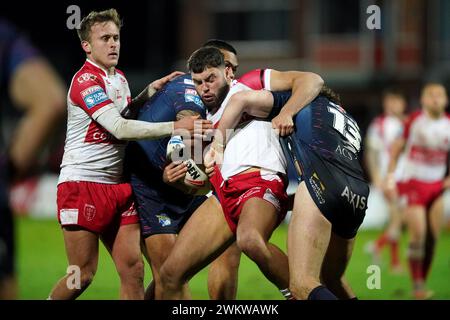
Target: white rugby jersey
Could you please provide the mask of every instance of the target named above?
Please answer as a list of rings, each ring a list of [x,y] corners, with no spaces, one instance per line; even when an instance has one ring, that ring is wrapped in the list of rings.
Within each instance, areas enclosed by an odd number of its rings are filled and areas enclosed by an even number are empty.
[[[410,115],[405,125],[404,136],[406,143],[405,155],[406,154],[404,167],[405,179],[414,179],[426,182],[435,182],[443,179],[446,173],[448,162],[448,155],[450,148],[450,114],[444,114],[441,118],[437,119],[430,118],[424,111],[418,111]]]
[[[258,167],[262,169],[262,174],[272,174],[278,172],[286,174],[287,168],[287,163],[279,141],[279,137],[273,129],[270,121],[252,120],[233,133],[225,149],[221,173],[225,180],[252,167]],[[229,92],[220,107],[216,113],[207,115],[207,119],[212,121],[216,128],[231,96],[237,92],[248,90],[270,90],[270,77],[271,69],[257,69],[244,74],[238,81],[233,81]]]
[[[59,179],[58,183],[69,181],[87,181],[112,184],[122,182],[124,150],[127,142],[118,140],[94,120],[101,114],[111,108],[117,108],[120,113],[131,101],[131,95],[127,80],[122,72],[116,69],[115,75],[108,75],[107,71],[89,60],[86,60],[85,64],[73,77],[67,98],[68,112],[66,140]]]
[[[390,155],[393,143],[398,138],[402,137],[404,128],[403,123],[398,117],[386,115],[381,115],[373,120],[369,126],[366,137],[367,141],[374,149],[378,150],[378,157],[377,162],[379,165],[380,174],[384,177],[386,175],[390,159]],[[395,174],[397,181],[401,180],[403,171],[403,164],[404,158],[402,153],[399,159]]]

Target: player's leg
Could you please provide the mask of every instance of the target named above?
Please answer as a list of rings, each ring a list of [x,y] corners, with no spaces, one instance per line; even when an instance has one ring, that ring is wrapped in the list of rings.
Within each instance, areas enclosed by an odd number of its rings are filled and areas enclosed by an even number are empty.
[[[423,263],[425,251],[426,223],[426,212],[424,206],[420,205],[410,205],[406,210],[406,220],[409,234],[408,255],[411,276],[413,281],[413,287],[415,296],[420,299],[425,292]]]
[[[76,299],[89,285],[92,281],[97,270],[98,258],[98,235],[92,232],[77,226],[65,226],[63,229],[63,234],[69,266],[74,268],[75,272],[66,275],[60,279],[52,290],[49,296],[49,299],[56,300],[63,300]],[[77,271],[78,267],[80,272],[80,278],[77,280]]]
[[[391,267],[394,272],[398,272],[401,271],[401,266],[399,256],[399,239],[401,234],[402,218],[402,212],[398,202],[398,199],[394,199],[388,204],[389,208],[390,216],[390,222],[387,231],[391,254]]]
[[[149,236],[145,240],[145,249],[148,256],[151,269],[152,270],[154,291],[154,299],[162,299],[162,291],[160,274],[160,270],[163,264],[169,255],[172,249],[175,244],[176,238],[176,234],[157,234]],[[183,291],[188,290],[187,283]]]
[[[297,190],[294,203],[294,207],[289,225],[288,236],[288,253],[289,259],[290,281],[289,287],[291,292],[296,299],[336,299],[336,297],[325,287],[320,283],[320,273],[324,258],[330,241],[331,231],[331,224],[322,214],[314,202],[309,193],[304,182],[301,182]]]
[[[374,255],[374,260],[376,264],[379,264],[381,255],[381,251],[385,245],[389,245],[390,248],[391,260],[390,262],[392,270],[396,272],[401,271],[401,267],[399,259],[398,246],[398,242],[400,235],[401,231],[402,219],[401,210],[398,204],[398,194],[393,199],[389,199],[385,198],[388,208],[388,222],[387,226],[385,230],[375,242]]]
[[[127,300],[142,300],[144,296],[143,277],[144,279],[144,267],[140,247],[140,227],[138,223],[122,224],[116,232],[107,232],[102,238],[103,243],[110,253],[116,267],[120,280],[120,299]]]
[[[279,290],[283,290],[289,287],[289,273],[288,260],[286,254],[276,246],[268,242],[271,236],[273,231],[278,225],[278,210],[269,202],[260,198],[251,198],[245,202],[240,215],[236,233],[237,243],[240,249],[251,259],[256,263],[266,278],[276,285]]]
[[[240,261],[241,251],[235,242],[230,246],[216,259],[211,263],[208,274],[208,291],[210,299],[215,300],[235,300],[236,298],[238,282],[238,272]]]
[[[234,240],[234,236],[227,223],[220,204],[215,196],[210,196],[195,212],[189,219],[183,227],[171,252],[161,268],[160,273],[162,287],[163,299],[190,299],[188,292],[183,292],[183,287],[190,279],[194,275],[209,263],[220,255]]]
[[[423,263],[424,280],[426,280],[430,270],[434,254],[435,246],[440,233],[443,219],[444,205],[443,196],[440,196],[435,200],[431,206],[427,215],[427,231],[425,241],[425,253]]]
[[[345,239],[332,232],[329,245],[322,265],[321,276],[322,281],[326,286],[337,298],[345,300],[346,299],[351,299],[355,298],[355,295],[345,279],[344,274],[353,251],[354,239]]]

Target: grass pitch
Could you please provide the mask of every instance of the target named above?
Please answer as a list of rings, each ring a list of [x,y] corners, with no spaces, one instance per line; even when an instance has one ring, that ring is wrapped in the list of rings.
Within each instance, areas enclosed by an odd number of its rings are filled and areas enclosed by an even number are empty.
[[[19,295],[19,299],[46,299],[54,283],[65,273],[67,266],[62,233],[56,220],[37,220],[30,218],[17,218],[16,223],[17,235]],[[360,299],[411,299],[411,285],[405,258],[407,239],[405,233],[401,239],[401,253],[404,272],[398,275],[390,273],[388,266],[388,254],[387,250],[382,254],[385,262],[380,265],[381,275],[380,289],[369,289],[367,285],[368,279],[372,273],[368,273],[368,267],[373,264],[371,256],[364,251],[368,242],[373,241],[378,235],[380,231],[362,231],[358,234],[353,255],[347,271],[347,279]],[[278,290],[261,273],[253,262],[243,255],[239,272],[238,299],[249,299],[274,300],[283,299]],[[438,244],[435,258],[428,281],[428,287],[435,292],[434,299],[450,299],[450,232],[443,233]],[[106,250],[101,246],[97,273],[93,282],[80,299],[118,299],[119,280],[112,262]],[[194,299],[208,299],[206,282],[207,276],[206,268],[192,279],[190,286]],[[270,240],[285,251],[286,247],[287,226],[283,224],[277,229]],[[151,270],[146,266],[145,274],[146,284],[151,280]]]

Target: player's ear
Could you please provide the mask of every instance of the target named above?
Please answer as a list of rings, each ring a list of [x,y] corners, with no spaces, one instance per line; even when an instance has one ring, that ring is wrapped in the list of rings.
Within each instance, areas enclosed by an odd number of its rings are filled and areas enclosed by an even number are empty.
[[[81,43],[82,49],[87,53],[85,54],[90,54],[91,52],[91,46],[89,42],[85,40],[84,39]]]
[[[232,67],[226,66],[224,70],[225,72],[225,76],[227,81],[230,81],[234,79],[234,74],[231,68]]]

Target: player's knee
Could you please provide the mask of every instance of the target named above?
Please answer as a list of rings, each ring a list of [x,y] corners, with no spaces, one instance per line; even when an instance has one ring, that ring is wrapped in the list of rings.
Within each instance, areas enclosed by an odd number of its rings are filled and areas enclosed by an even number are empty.
[[[425,248],[424,243],[411,241],[409,244],[408,248],[407,255],[410,259],[422,259],[425,255]]]
[[[419,230],[411,230],[410,233],[410,243],[419,244],[424,244],[425,242],[425,231]]]
[[[263,259],[268,258],[268,254],[267,245],[264,240],[258,232],[254,231],[250,231],[243,234],[238,235],[237,239],[237,243],[240,249],[249,257],[253,260],[257,261]]]
[[[229,251],[225,251],[224,254],[217,259],[213,261],[211,265],[211,269],[232,270],[238,269],[240,264],[241,251],[236,247]]]
[[[161,268],[159,274],[160,282],[163,289],[164,290],[172,289],[180,287],[184,284],[184,280],[177,271],[178,270],[174,267],[170,265],[164,264]]]
[[[134,279],[138,279],[143,281],[144,275],[144,263],[141,257],[133,257],[124,262],[117,266],[118,271],[119,275],[122,280],[131,278]]]

